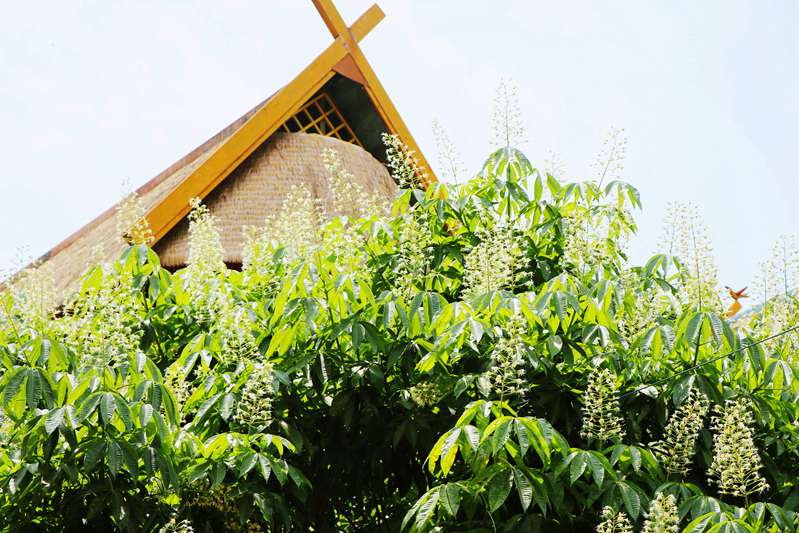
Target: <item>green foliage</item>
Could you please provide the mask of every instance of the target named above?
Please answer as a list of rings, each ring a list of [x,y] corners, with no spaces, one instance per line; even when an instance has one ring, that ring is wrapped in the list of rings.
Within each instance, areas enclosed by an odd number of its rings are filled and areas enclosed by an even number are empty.
[[[478,176],[462,186],[432,185],[425,191],[415,188],[417,171],[394,138],[391,164],[409,187],[400,191],[390,216],[352,201],[350,213],[315,223],[315,210],[299,190],[295,210],[250,240],[242,273],[221,267],[213,217],[195,204],[191,263],[185,270],[170,274],[145,244],[133,244],[116,262],[92,267],[56,318],[32,312],[25,288],[3,295],[0,317],[1,390],[4,419],[0,436],[0,524],[3,531],[154,531],[193,527],[194,531],[508,531],[595,531],[600,521],[608,531],[672,526],[678,520],[683,531],[788,531],[796,527],[799,505],[799,426],[797,422],[797,368],[778,351],[756,344],[750,330],[733,329],[704,301],[681,302],[674,296],[691,273],[669,254],[657,255],[643,267],[628,268],[623,251],[625,237],[636,229],[629,210],[641,207],[637,190],[621,181],[562,184],[550,174],[538,172],[520,150],[504,146],[490,156]],[[761,459],[759,493],[723,494],[707,473],[714,461],[713,427],[704,412],[731,402],[745,410],[747,447]],[[303,238],[284,243],[273,238],[289,220],[305,220]],[[653,387],[645,386],[740,347],[744,350]],[[679,465],[668,464],[669,446],[679,447]],[[584,431],[586,412],[597,419]]]

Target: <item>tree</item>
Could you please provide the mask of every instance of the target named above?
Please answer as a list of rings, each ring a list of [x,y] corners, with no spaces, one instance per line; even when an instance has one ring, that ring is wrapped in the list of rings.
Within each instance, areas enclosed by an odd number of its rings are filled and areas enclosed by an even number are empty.
[[[629,210],[641,206],[636,188],[620,180],[563,184],[549,173],[537,171],[520,150],[506,145],[493,152],[477,176],[460,187],[439,184],[420,190],[416,162],[396,138],[388,137],[389,163],[403,187],[389,211],[349,182],[334,153],[325,153],[336,207],[350,214],[328,218],[300,187],[287,200],[281,216],[250,231],[241,273],[225,268],[214,218],[197,200],[191,215],[191,247],[188,268],[172,274],[160,267],[139,217],[124,216],[136,231],[119,230],[132,244],[117,262],[93,265],[58,314],[53,316],[46,267],[25,272],[3,299],[0,344],[4,420],[0,450],[0,523],[5,531],[125,530],[130,531],[431,531],[596,531],[669,531],[676,523],[686,531],[786,531],[798,525],[799,485],[796,366],[742,329],[733,330],[708,303],[675,298],[682,284],[691,287],[691,270],[671,254],[656,255],[643,267],[630,268],[623,253],[626,236],[636,229]]]

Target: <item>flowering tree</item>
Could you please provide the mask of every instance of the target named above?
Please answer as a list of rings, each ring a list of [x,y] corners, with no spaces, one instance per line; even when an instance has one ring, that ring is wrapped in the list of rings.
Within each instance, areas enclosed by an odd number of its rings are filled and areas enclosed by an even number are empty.
[[[766,335],[757,318],[733,329],[720,315],[701,258],[659,253],[642,267],[629,267],[622,250],[635,225],[629,210],[641,207],[636,189],[615,177],[625,142],[614,131],[600,162],[600,180],[565,184],[558,176],[538,171],[510,142],[524,131],[518,124],[506,124],[497,130],[501,144],[474,178],[459,186],[437,184],[421,191],[418,166],[397,138],[387,137],[390,167],[403,187],[392,206],[381,205],[351,182],[333,152],[325,154],[337,217],[330,218],[302,187],[292,192],[281,214],[262,228],[249,228],[242,272],[227,270],[214,218],[198,200],[192,205],[189,266],[173,275],[160,266],[134,201],[120,218],[120,236],[132,245],[116,262],[93,264],[57,313],[48,266],[24,272],[0,301],[0,392],[4,416],[0,433],[0,527],[5,531],[434,531],[790,531],[799,524],[799,436],[796,368],[785,345],[754,344]],[[507,121],[519,116],[505,91],[499,117]]]

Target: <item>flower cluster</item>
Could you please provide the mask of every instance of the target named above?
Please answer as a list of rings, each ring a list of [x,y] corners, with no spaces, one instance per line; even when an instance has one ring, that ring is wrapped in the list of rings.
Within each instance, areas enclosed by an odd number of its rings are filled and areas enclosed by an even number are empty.
[[[676,500],[674,496],[660,492],[651,502],[642,533],[678,533],[679,529],[679,521],[678,510],[676,504]]]
[[[495,346],[491,353],[491,359],[493,366],[483,375],[491,384],[494,391],[502,397],[523,392],[523,382],[525,358],[527,346],[522,336],[527,332],[527,324],[525,318],[521,315],[515,314],[508,321],[502,330],[502,336]]]
[[[440,390],[436,384],[428,382],[420,382],[409,389],[409,394],[413,402],[420,407],[432,406],[439,402],[440,396]]]
[[[382,219],[388,212],[387,203],[375,192],[370,197],[355,181],[355,177],[341,167],[341,163],[335,150],[325,150],[324,154],[325,166],[329,173],[328,182],[333,202],[332,210],[338,213],[348,213],[357,219],[374,218]],[[362,278],[369,278],[373,273],[364,259],[364,246],[368,234],[360,233],[350,220],[332,219],[325,226],[324,238],[326,251],[333,260],[339,273],[357,274]]]
[[[519,107],[519,101],[516,94],[516,87],[510,86],[501,78],[499,87],[496,90],[496,95],[494,99],[493,120],[494,124],[492,127],[494,134],[491,144],[500,147],[509,147],[514,146],[523,142],[523,136],[525,129],[523,125],[521,111]]]
[[[625,205],[625,196],[616,191],[607,205],[588,205],[578,204],[565,219],[567,223],[563,259],[565,263],[573,265],[581,275],[595,268],[614,264],[618,251],[623,248],[634,228],[634,224],[629,210]]]
[[[560,184],[564,183],[564,170],[565,165],[560,154],[554,153],[550,149],[548,159],[543,160],[547,165],[546,169],[547,173],[557,180]]]
[[[674,203],[667,203],[667,215],[664,221],[663,233],[658,240],[657,248],[660,253],[667,253],[675,256],[681,261],[681,284],[677,296],[682,305],[699,304],[719,312],[723,310],[721,303],[717,269],[712,245],[698,207],[690,202],[686,204]]]
[[[395,273],[394,287],[397,300],[405,306],[409,305],[416,294],[416,284],[421,283],[423,287],[428,275],[428,268],[430,261],[429,253],[432,243],[432,239],[427,220],[425,215],[421,215],[412,207],[403,217],[403,223],[399,238],[399,263]]]
[[[632,526],[626,514],[623,512],[614,513],[613,509],[609,506],[605,506],[603,510],[601,516],[603,520],[597,527],[597,533],[632,533]]]
[[[130,187],[129,182],[123,183],[123,198],[117,206],[117,238],[119,242],[131,245],[146,244],[153,241],[153,236],[148,222],[145,217],[145,211],[141,199]]]
[[[623,288],[627,299],[632,300],[623,306],[619,306],[617,317],[619,331],[630,344],[639,334],[648,329],[655,323],[656,318],[673,314],[679,314],[679,304],[670,294],[666,292],[658,284],[653,283],[648,287],[644,288],[639,274],[629,269],[623,271],[618,277],[618,284]]]
[[[183,409],[186,403],[193,391],[191,384],[186,373],[180,367],[177,361],[169,366],[166,371],[164,377],[164,382],[175,398],[178,408],[178,417],[183,418]]]
[[[597,171],[600,187],[606,177],[613,177],[618,178],[618,174],[624,167],[620,164],[626,156],[626,146],[628,141],[626,137],[621,136],[624,129],[617,129],[612,127],[607,137],[603,142],[603,146],[593,166]]]
[[[707,397],[693,388],[687,397],[671,417],[664,431],[664,440],[651,444],[668,476],[673,473],[685,475],[690,467],[694,453],[694,447],[709,407]]]
[[[39,331],[43,330],[56,308],[56,295],[53,265],[46,262],[36,266],[21,270],[17,276],[12,286],[14,308],[24,323],[32,326]]]
[[[357,218],[384,217],[388,211],[387,202],[375,191],[370,195],[357,183],[354,176],[342,167],[337,150],[327,149],[322,154],[328,174],[327,179],[333,203],[332,210],[325,204],[325,211],[329,217],[332,212],[341,213],[348,213]]]
[[[464,291],[465,296],[477,296],[489,291],[509,288],[514,280],[514,275],[521,252],[510,230],[494,225],[487,229],[481,229],[476,232],[481,241],[468,249],[468,254],[465,258],[465,264],[463,277]]]
[[[16,445],[12,443],[12,436],[14,428],[14,424],[12,420],[5,415],[2,406],[0,406],[0,449],[4,448],[7,450],[16,449]]]
[[[193,198],[190,203],[193,209],[188,216],[189,222],[189,254],[187,264],[187,270],[192,278],[202,280],[210,278],[225,268],[224,259],[224,251],[217,226],[217,218],[209,212],[208,208],[203,204],[199,198]]]
[[[217,523],[223,527],[222,531],[229,533],[260,533],[264,530],[254,521],[248,521],[242,524],[239,518],[239,506],[242,496],[230,486],[220,485],[215,487],[208,481],[202,481],[191,484],[186,491],[186,496],[185,500],[191,516],[207,517],[211,523]]]
[[[799,303],[793,295],[780,295],[772,298],[757,311],[744,315],[735,322],[734,327],[739,328],[744,328],[753,339],[762,339],[776,335],[799,324]],[[786,334],[778,336],[765,342],[761,345],[782,358],[796,363],[799,353],[799,332],[792,331]]]
[[[775,245],[772,250],[772,256],[769,260],[758,263],[761,270],[760,275],[756,276],[756,280],[754,284],[757,296],[761,303],[766,303],[775,296],[784,296],[789,294],[799,286],[799,253],[793,236],[782,235]]]
[[[457,177],[460,172],[465,172],[461,158],[460,153],[456,150],[452,141],[444,129],[439,123],[437,117],[432,120],[432,128],[437,148],[439,149],[438,156],[439,167],[443,169],[441,176],[443,180],[450,178],[454,183],[458,183]]]
[[[756,278],[754,285],[755,294],[762,304],[752,312],[742,316],[733,324],[738,328],[744,328],[752,338],[761,339],[775,335],[793,327],[799,323],[799,302],[796,298],[795,293],[799,278],[799,257],[793,237],[783,235],[774,247],[771,259],[760,263],[761,272]],[[780,357],[795,362],[799,354],[799,332],[793,331],[765,342],[763,346]]]
[[[598,439],[602,444],[606,441],[619,441],[625,434],[622,424],[622,418],[618,401],[616,386],[609,370],[594,368],[589,376],[587,386],[584,396],[584,404],[583,411],[584,415],[583,426],[580,434],[583,439]]]
[[[760,475],[761,461],[754,443],[752,430],[749,426],[753,421],[749,400],[727,400],[724,406],[716,406],[715,410],[716,416],[712,416],[712,428],[715,432],[714,437],[714,458],[708,473],[718,485],[720,492],[745,497],[756,492],[761,492],[769,488],[766,480]]]
[[[218,275],[225,271],[224,252],[217,224],[218,220],[198,198],[193,198],[190,203],[193,209],[188,215],[189,223],[189,254],[184,276],[185,290],[191,295],[193,300],[196,320],[200,322],[216,320],[225,304],[226,296]]]
[[[325,212],[319,201],[314,199],[303,184],[292,186],[292,190],[287,196],[280,213],[277,217],[270,217],[266,219],[266,226],[263,232],[262,242],[271,242],[286,249],[282,259],[286,263],[292,265],[310,256],[319,246],[318,236],[325,217]]]
[[[142,304],[138,296],[138,290],[134,287],[132,274],[122,269],[121,265],[115,263],[98,265],[89,275],[94,273],[102,277],[99,283],[89,285],[83,298],[79,299],[71,308],[71,318],[66,324],[68,338],[78,343],[82,356],[82,363],[85,369],[94,368],[99,369],[120,363],[138,350],[142,333],[140,329]]]
[[[272,396],[274,392],[273,380],[274,374],[270,364],[254,363],[241,392],[241,398],[237,404],[234,416],[238,423],[249,428],[253,428],[258,431],[267,425],[271,417]]]
[[[193,528],[188,520],[184,520],[177,522],[175,517],[174,517],[158,531],[161,533],[195,533]]]
[[[229,364],[236,364],[240,361],[249,359],[259,352],[255,338],[252,333],[251,327],[252,323],[246,308],[240,305],[225,305],[216,324],[224,349],[224,363]]]
[[[424,171],[424,167],[420,166],[419,161],[413,157],[414,151],[409,149],[399,138],[397,134],[391,135],[384,132],[382,139],[387,148],[387,153],[388,165],[392,172],[395,180],[401,188],[414,187],[427,181],[428,176]]]

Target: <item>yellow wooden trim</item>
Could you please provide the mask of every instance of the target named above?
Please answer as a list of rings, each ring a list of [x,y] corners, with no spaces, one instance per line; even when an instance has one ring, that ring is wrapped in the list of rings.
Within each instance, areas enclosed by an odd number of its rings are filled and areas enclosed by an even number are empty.
[[[349,35],[349,29],[331,0],[311,0],[334,38],[342,37],[346,40]]]
[[[351,27],[351,31],[357,42],[362,41],[365,36],[381,21],[385,18],[385,15],[378,5],[374,3]]]
[[[418,159],[420,164],[425,167],[427,178],[422,180],[422,184],[425,189],[432,183],[439,182],[432,169],[388,96],[368,62],[363,55],[359,48],[354,50],[350,49],[350,53],[369,85],[365,89],[379,114],[392,133],[398,134],[401,141],[415,152],[414,156]]]
[[[309,97],[319,90],[334,74],[331,68],[346,55],[347,51],[341,39],[337,39],[296,78],[277,93],[256,114],[231,136],[201,165],[196,169],[153,209],[146,215],[156,243],[190,211],[189,202],[194,197],[203,198],[211,191],[262,143],[301,107]]]
[[[356,65],[367,82],[365,89],[376,109],[391,133],[397,134],[402,142],[412,150],[427,174],[426,178],[420,177],[421,185],[426,189],[432,182],[439,182],[432,169],[416,143],[359,47],[357,38],[354,31],[342,29],[346,26],[331,0],[312,0],[314,4],[330,30],[336,36],[340,36],[343,40]],[[374,5],[353,26],[359,25],[359,31],[369,28],[367,22],[377,16],[379,23],[379,15],[383,13],[378,6],[377,11],[373,11]],[[357,24],[363,19],[363,24]]]

